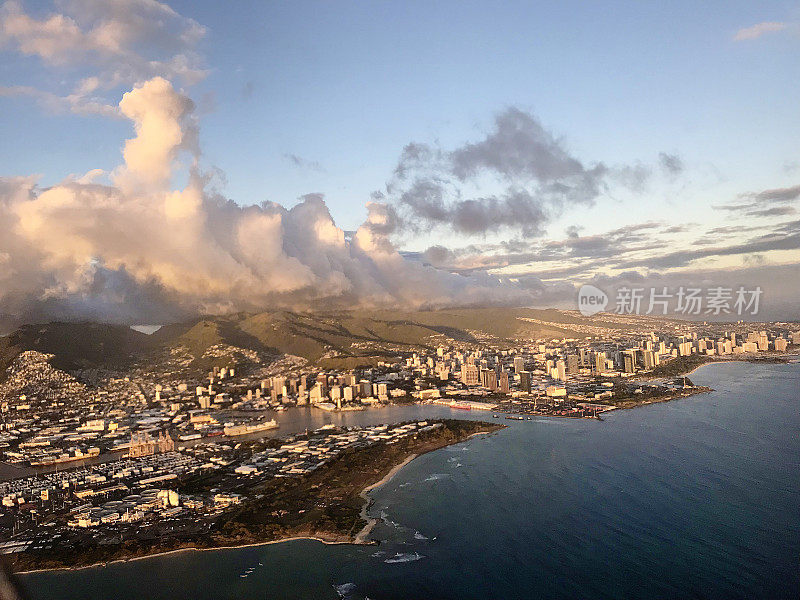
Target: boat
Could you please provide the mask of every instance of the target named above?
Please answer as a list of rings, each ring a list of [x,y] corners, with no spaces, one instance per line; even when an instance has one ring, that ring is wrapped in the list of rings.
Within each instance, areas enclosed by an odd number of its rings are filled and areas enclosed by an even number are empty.
[[[240,436],[272,429],[275,429],[279,427],[276,421],[273,419],[268,421],[252,424],[246,424],[225,426],[223,431],[226,436]]]

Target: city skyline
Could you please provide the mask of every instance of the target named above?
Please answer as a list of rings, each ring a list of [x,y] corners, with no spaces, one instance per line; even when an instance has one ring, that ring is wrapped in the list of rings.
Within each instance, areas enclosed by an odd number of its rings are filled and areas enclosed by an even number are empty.
[[[487,25],[488,5],[315,5],[317,10],[259,3],[230,15],[208,3],[101,3],[75,0],[46,7],[13,1],[2,4],[3,128],[15,144],[4,146],[0,214],[9,234],[0,243],[0,315],[19,320],[71,318],[157,323],[179,320],[198,313],[327,306],[428,307],[503,304],[575,308],[579,285],[662,287],[761,287],[763,319],[797,319],[797,282],[800,277],[799,163],[797,159],[796,64],[800,11],[791,5],[673,6],[670,10],[618,4],[611,10],[501,5]]]

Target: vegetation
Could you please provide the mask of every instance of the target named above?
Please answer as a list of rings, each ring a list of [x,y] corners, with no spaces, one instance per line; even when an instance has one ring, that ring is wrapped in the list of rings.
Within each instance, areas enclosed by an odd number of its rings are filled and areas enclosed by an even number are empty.
[[[692,354],[692,355],[677,357],[669,361],[656,366],[648,375],[648,377],[659,378],[680,376],[690,372],[702,365],[715,360],[711,357],[706,355]]]
[[[56,355],[54,366],[67,369],[96,366],[117,365],[133,357],[180,346],[187,349],[201,367],[203,354],[212,346],[224,344],[268,354],[288,354],[302,357],[325,368],[351,368],[364,365],[373,365],[402,351],[430,348],[442,343],[490,341],[499,345],[510,345],[514,340],[542,337],[580,337],[582,333],[570,328],[570,317],[556,311],[513,308],[476,308],[438,311],[334,311],[310,313],[271,311],[254,314],[243,313],[218,317],[206,317],[165,326],[149,337],[122,325],[79,323],[54,323],[25,326],[6,337],[0,337],[0,371],[22,351],[33,350]],[[554,327],[548,321],[557,318],[565,323]]]
[[[392,445],[384,443],[343,453],[322,468],[307,475],[290,478],[271,478],[247,491],[248,500],[240,506],[224,513],[213,521],[194,520],[189,527],[174,528],[166,524],[138,525],[134,536],[124,539],[119,536],[108,536],[91,545],[84,543],[67,551],[45,551],[17,554],[12,556],[14,571],[80,566],[147,555],[185,548],[209,548],[262,543],[293,537],[310,536],[330,542],[353,542],[357,533],[366,524],[360,516],[364,501],[361,493],[366,487],[380,480],[410,455],[425,453],[466,439],[475,433],[496,431],[502,428],[501,424],[456,420],[442,420],[443,427],[400,440]]]

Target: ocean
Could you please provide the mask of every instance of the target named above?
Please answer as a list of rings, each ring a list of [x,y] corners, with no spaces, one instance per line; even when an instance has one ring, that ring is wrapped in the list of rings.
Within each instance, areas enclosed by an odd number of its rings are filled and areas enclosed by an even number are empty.
[[[46,572],[22,576],[33,600],[58,599],[334,599],[637,598],[800,598],[800,364],[723,363],[701,367],[690,378],[716,391],[686,399],[607,413],[602,421],[543,418],[521,422],[502,420],[509,428],[416,458],[381,488],[374,490],[371,514],[384,518],[370,536],[380,544],[372,546],[332,545],[306,540],[235,549],[184,552],[74,571]],[[492,420],[491,415],[429,406],[410,406],[340,414],[296,408],[280,415],[281,435],[330,422],[360,424],[446,416]]]

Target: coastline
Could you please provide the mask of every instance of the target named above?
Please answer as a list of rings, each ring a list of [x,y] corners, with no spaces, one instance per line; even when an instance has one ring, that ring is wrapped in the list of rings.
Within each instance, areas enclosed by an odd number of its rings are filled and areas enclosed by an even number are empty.
[[[386,484],[405,466],[420,455],[412,454],[396,465],[380,480],[365,487],[359,495],[365,500],[361,515],[367,523],[351,541],[329,539],[315,536],[294,536],[273,540],[241,544],[217,546],[206,548],[191,547],[181,548],[127,558],[122,558],[80,566],[37,569],[16,572],[17,575],[22,575],[45,572],[74,571],[110,566],[114,564],[131,562],[186,552],[210,552],[222,550],[264,546],[302,540],[312,540],[328,545],[370,545],[375,543],[364,540],[366,536],[380,519],[368,517],[367,512],[372,502],[368,495],[369,492]],[[469,437],[484,433],[480,432]]]
[[[412,453],[401,462],[397,464],[380,480],[367,486],[360,492],[359,496],[364,499],[364,504],[361,509],[360,516],[366,523],[353,539],[352,543],[359,545],[371,545],[376,543],[365,539],[381,519],[368,516],[368,511],[374,501],[369,495],[370,492],[386,484],[392,479],[407,465],[415,459],[422,455],[420,454]],[[464,440],[449,445],[454,445],[480,435],[487,435],[492,432],[484,431],[480,431],[471,434]]]
[[[328,545],[370,545],[378,543],[369,541],[366,538],[379,519],[373,519],[368,516],[367,511],[372,502],[369,492],[389,482],[400,470],[414,459],[422,455],[445,447],[463,442],[475,436],[488,434],[505,427],[490,423],[483,423],[495,427],[491,430],[474,432],[461,439],[456,439],[451,442],[407,455],[401,462],[393,465],[381,479],[364,487],[357,496],[363,499],[364,503],[358,515],[367,522],[355,536],[334,532],[315,532],[307,536],[300,532],[276,539],[261,541],[254,541],[237,544],[225,544],[206,547],[189,546],[125,557],[97,561],[89,564],[28,569],[15,571],[15,575],[24,576],[30,574],[46,572],[77,571],[85,569],[104,567],[118,563],[124,563],[191,551],[203,552],[263,546],[301,540],[312,540]]]
[[[302,540],[310,540],[329,545],[337,545],[354,544],[350,541],[342,541],[310,536],[291,536],[284,538],[260,542],[209,547],[190,547],[180,548],[125,558],[121,558],[78,566],[71,566],[15,571],[14,574],[20,576],[37,573],[50,572],[75,571],[104,567],[119,563],[126,563],[186,552],[210,552],[224,550],[229,550],[264,546]]]
[[[353,544],[372,544],[366,538],[380,519],[368,516],[368,511],[374,501],[369,496],[369,492],[382,486],[389,482],[403,467],[419,456],[418,454],[414,453],[405,458],[402,462],[396,465],[379,481],[369,485],[360,492],[359,496],[363,498],[365,502],[360,513],[361,517],[366,523],[353,539]]]
[[[784,353],[773,353],[761,355],[753,354],[741,356],[728,355],[724,358],[717,356],[709,356],[699,364],[686,371],[680,371],[666,375],[651,375],[637,376],[632,380],[649,381],[687,376],[690,375],[702,367],[715,364],[736,363],[771,364],[789,364],[794,360],[800,359],[800,354],[788,351]]]

